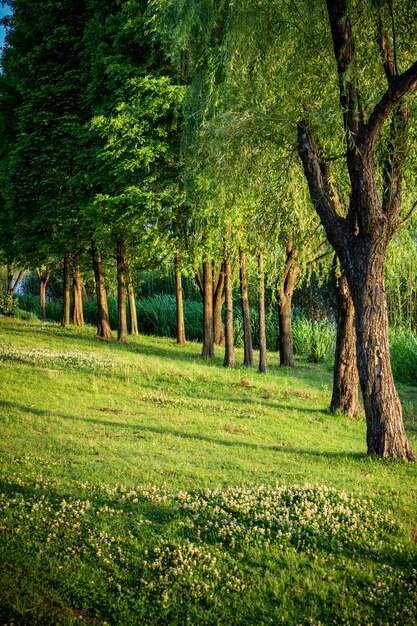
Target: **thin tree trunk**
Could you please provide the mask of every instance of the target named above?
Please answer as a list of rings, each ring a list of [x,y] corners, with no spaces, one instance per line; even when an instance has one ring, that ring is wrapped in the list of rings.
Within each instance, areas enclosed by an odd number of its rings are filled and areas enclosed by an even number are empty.
[[[7,265],[7,296],[9,311],[11,311],[13,307],[13,298],[15,294],[18,285],[24,273],[23,270],[19,271],[18,275],[13,283],[13,267],[9,262]]]
[[[298,254],[293,245],[292,239],[290,236],[287,241],[287,254],[284,273],[284,280],[279,292],[279,341],[280,365],[285,366],[294,367],[294,362],[292,331],[292,299],[296,283],[300,269],[298,262]]]
[[[83,283],[82,276],[79,265],[75,263],[73,271],[73,324],[76,326],[84,326],[83,305]]]
[[[250,310],[249,306],[247,277],[246,266],[246,255],[245,251],[241,249],[240,252],[240,291],[244,336],[244,365],[250,367],[254,365],[252,340],[251,331]]]
[[[9,297],[13,287],[13,268],[11,264],[9,263],[7,263],[7,292],[9,295]]]
[[[258,257],[259,285],[259,372],[266,373],[267,369],[267,348],[266,337],[265,314],[265,289],[264,266],[264,259],[262,251],[260,251]]]
[[[354,417],[360,413],[361,409],[358,396],[359,382],[359,377],[357,365],[356,350],[355,311],[347,280],[343,271],[339,277],[337,286],[338,308],[337,333],[335,355],[333,381],[333,390],[330,408],[331,412],[340,411],[350,417]]]
[[[208,261],[203,261],[203,339],[202,358],[214,358],[214,344],[213,321],[213,291],[212,264]]]
[[[7,266],[7,286],[8,298],[12,299],[16,292],[16,290],[23,276],[24,272],[23,270],[19,271],[19,272],[16,278],[13,283],[13,277],[14,277],[12,265],[8,263]]]
[[[71,273],[71,263],[68,255],[64,257],[63,272],[63,305],[61,325],[64,329],[65,328],[69,327],[70,323],[71,295],[71,287],[70,283]]]
[[[234,368],[236,364],[234,345],[233,318],[233,301],[232,284],[231,267],[229,255],[226,253],[224,262],[225,268],[225,298],[226,312],[225,335],[225,345],[224,366]]]
[[[186,342],[184,316],[183,299],[182,288],[181,265],[180,257],[177,251],[174,258],[175,271],[176,293],[176,302],[177,324],[177,343],[183,346]]]
[[[49,270],[46,270],[43,274],[37,267],[36,269],[39,281],[40,293],[40,316],[41,320],[46,321],[46,290],[48,282],[49,282],[50,274]]]
[[[117,243],[116,257],[117,267],[118,297],[118,341],[125,344],[127,343],[127,319],[126,296],[126,279],[125,274],[126,270],[125,257],[125,247],[123,242],[120,239]]]
[[[103,273],[101,256],[97,250],[94,243],[92,245],[92,259],[95,278],[95,283],[98,309],[97,326],[97,335],[102,338],[109,339],[113,338],[110,326],[106,292],[104,275]]]
[[[216,278],[214,282],[213,291],[213,321],[214,343],[219,346],[225,346],[225,331],[222,316],[222,310],[225,299],[225,275],[224,264],[222,263],[217,272]]]
[[[138,324],[136,303],[134,290],[133,285],[130,279],[128,279],[127,286],[127,290],[129,306],[130,320],[130,335],[139,335],[139,329]]]

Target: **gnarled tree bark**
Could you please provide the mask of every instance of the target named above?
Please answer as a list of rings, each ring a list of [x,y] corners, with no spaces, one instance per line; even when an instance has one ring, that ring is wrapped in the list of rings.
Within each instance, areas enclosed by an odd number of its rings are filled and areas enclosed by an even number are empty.
[[[337,331],[333,378],[333,391],[330,406],[332,412],[340,411],[350,417],[354,417],[360,413],[361,409],[358,396],[359,384],[359,377],[357,365],[356,350],[355,313],[353,302],[346,277],[343,272],[337,279],[337,298],[338,306]]]
[[[388,244],[398,225],[401,202],[402,170],[407,138],[408,116],[407,107],[401,103],[401,97],[417,89],[417,61],[399,76],[392,57],[385,52],[389,47],[382,32],[380,47],[389,87],[371,113],[366,123],[364,119],[355,70],[356,58],[347,0],[327,0],[327,7],[339,77],[340,99],[346,138],[346,161],[350,179],[351,189],[349,208],[346,217],[341,216],[336,208],[321,168],[312,128],[305,119],[298,124],[298,148],[313,201],[329,240],[336,252],[349,285],[355,309],[358,370],[366,417],[368,453],[417,461],[417,457],[407,439],[404,428],[401,405],[394,383],[389,357],[387,303],[384,282],[384,268]],[[374,159],[375,149],[382,127],[391,114],[390,143],[387,148],[388,164],[383,174],[385,189],[380,200]]]

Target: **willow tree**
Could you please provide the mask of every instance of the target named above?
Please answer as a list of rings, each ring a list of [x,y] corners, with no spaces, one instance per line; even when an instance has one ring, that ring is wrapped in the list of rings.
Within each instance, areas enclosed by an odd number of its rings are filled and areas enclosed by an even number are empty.
[[[388,312],[384,280],[384,268],[388,245],[400,221],[402,176],[406,154],[410,109],[406,96],[413,93],[417,87],[417,60],[400,72],[395,31],[389,32],[384,23],[385,11],[378,12],[377,34],[383,72],[386,80],[386,89],[366,113],[363,107],[363,98],[359,77],[364,61],[356,50],[353,26],[354,15],[346,0],[327,0],[327,9],[339,86],[341,115],[345,136],[345,160],[351,186],[351,192],[346,216],[341,215],[323,176],[322,157],[319,151],[312,126],[306,117],[298,123],[298,147],[313,201],[331,243],[337,254],[347,278],[355,308],[358,366],[367,422],[367,438],[368,452],[416,461],[417,457],[409,444],[404,430],[401,406],[394,383],[390,363],[388,333]],[[388,121],[387,139],[383,148],[383,161],[379,170],[376,163],[376,151]]]
[[[243,105],[230,109],[230,116],[250,121],[260,135],[265,129],[271,137],[279,132],[286,135],[287,146],[297,143],[314,205],[347,279],[355,308],[358,366],[367,422],[368,453],[416,460],[405,434],[400,403],[394,384],[389,360],[387,307],[384,285],[384,265],[388,245],[400,221],[402,178],[407,156],[407,137],[414,113],[408,102],[417,85],[417,64],[413,56],[413,37],[408,25],[416,19],[417,6],[409,0],[398,2],[394,11],[392,2],[383,0],[357,1],[331,0],[314,3],[304,0],[281,3],[265,0],[218,4],[202,0],[194,5],[160,0],[163,5],[176,5],[188,9],[180,24],[194,21],[194,27],[207,34],[206,41],[220,40],[222,65],[216,76],[227,77],[228,86],[244,95]],[[338,186],[340,177],[344,193],[335,195],[326,173],[329,162],[335,165]]]

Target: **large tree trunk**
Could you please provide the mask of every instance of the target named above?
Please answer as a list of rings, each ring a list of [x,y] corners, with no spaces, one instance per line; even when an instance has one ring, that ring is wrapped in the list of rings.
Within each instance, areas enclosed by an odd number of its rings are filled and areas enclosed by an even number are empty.
[[[287,245],[286,260],[284,272],[284,278],[279,291],[279,341],[280,365],[285,366],[294,367],[293,341],[292,336],[292,299],[298,276],[300,269],[298,261],[298,253],[293,244],[292,238],[288,236]]]
[[[73,324],[76,326],[84,326],[83,305],[83,283],[82,276],[79,265],[76,262],[73,269]]]
[[[402,74],[398,74],[396,60],[382,26],[378,35],[383,67],[389,86],[365,122],[357,78],[361,69],[352,71],[358,62],[355,50],[348,0],[326,0],[327,8],[339,78],[339,91],[346,143],[345,157],[350,180],[351,190],[348,211],[341,212],[326,178],[324,163],[319,158],[313,131],[307,120],[302,120],[298,125],[298,148],[314,205],[347,278],[355,309],[358,369],[366,417],[368,453],[417,461],[417,457],[410,445],[405,434],[401,407],[392,374],[389,355],[387,302],[384,284],[384,267],[388,245],[398,224],[401,205],[402,171],[406,151],[409,108],[400,100],[408,93],[417,89],[417,61]],[[380,177],[375,168],[375,150],[383,127],[390,116],[389,140],[385,145],[385,160]],[[381,194],[377,185],[382,178]]]
[[[243,321],[244,339],[244,365],[251,367],[254,365],[252,339],[251,332],[250,311],[249,307],[248,290],[246,267],[246,255],[245,251],[241,249],[240,252],[240,295]]]
[[[126,278],[125,247],[123,241],[119,240],[117,244],[116,256],[117,268],[118,296],[118,341],[125,344],[127,343],[127,319],[126,296]]]
[[[384,280],[384,267],[386,247],[381,239],[376,238],[374,242],[355,258],[347,274],[355,308],[357,342],[358,368],[367,424],[367,441],[368,453],[407,459],[416,461],[417,458],[408,441],[404,430],[401,405],[394,383],[390,362],[388,332],[388,312]]]
[[[213,289],[213,321],[214,343],[219,346],[225,346],[225,331],[222,316],[222,310],[225,299],[225,272],[224,265],[223,262],[218,269],[214,280]]]
[[[71,297],[71,287],[70,283],[71,273],[71,264],[69,256],[64,256],[63,275],[63,305],[61,325],[64,329],[65,328],[69,327],[70,323]]]
[[[230,258],[227,253],[224,261],[225,277],[225,297],[226,313],[225,336],[225,345],[224,366],[234,368],[236,364],[234,345],[233,311],[233,303],[232,282]]]
[[[267,346],[266,337],[265,314],[265,289],[264,266],[264,259],[262,251],[260,251],[258,257],[259,283],[259,372],[266,373],[267,369]]]
[[[50,277],[50,273],[47,269],[44,273],[37,268],[36,269],[39,281],[40,293],[40,316],[41,320],[46,321],[46,290]]]
[[[176,293],[176,303],[177,325],[177,343],[183,346],[186,342],[185,329],[183,299],[182,288],[181,265],[181,261],[179,255],[177,251],[174,258],[175,271]]]
[[[213,288],[212,263],[208,261],[203,261],[203,339],[202,358],[214,358],[214,344],[213,321]]]
[[[356,350],[355,311],[347,280],[343,272],[338,278],[337,292],[338,306],[337,333],[334,366],[333,385],[333,390],[330,408],[331,412],[340,411],[350,417],[355,417],[361,410],[358,397],[359,377],[357,365]]]
[[[127,284],[127,289],[129,306],[130,322],[130,334],[138,336],[139,334],[139,329],[138,324],[136,303],[134,290],[132,282],[129,277]]]
[[[97,321],[97,335],[102,338],[109,339],[113,338],[109,321],[109,317],[107,301],[107,295],[105,285],[104,272],[103,274],[101,255],[97,250],[94,243],[92,245],[92,260],[95,279],[98,312]]]

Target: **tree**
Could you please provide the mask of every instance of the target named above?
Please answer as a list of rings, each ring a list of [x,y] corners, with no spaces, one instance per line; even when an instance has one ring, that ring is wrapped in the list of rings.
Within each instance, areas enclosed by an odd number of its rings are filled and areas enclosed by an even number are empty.
[[[298,147],[313,202],[331,243],[335,250],[347,279],[355,308],[355,316],[359,375],[366,413],[368,453],[417,461],[417,457],[409,444],[404,430],[401,406],[394,384],[389,357],[387,300],[384,285],[384,268],[388,245],[398,225],[400,215],[402,178],[409,120],[409,108],[403,97],[417,89],[417,62],[412,63],[403,73],[399,73],[395,54],[381,20],[379,24],[379,43],[383,67],[388,85],[387,89],[377,102],[366,120],[363,109],[358,77],[359,60],[355,47],[350,8],[345,0],[327,0],[327,9],[339,81],[340,102],[346,141],[346,161],[351,187],[351,194],[346,218],[339,213],[326,182],[312,126],[306,118],[298,123]],[[382,167],[382,194],[378,189],[378,173],[375,161],[376,148],[385,124],[390,117],[389,140],[384,149],[384,163]]]
[[[330,408],[332,412],[340,411],[350,417],[355,417],[361,410],[358,397],[359,377],[357,366],[356,349],[355,311],[347,280],[343,272],[338,272],[336,262],[333,267],[335,288],[337,295],[337,330],[333,378],[333,388]]]

